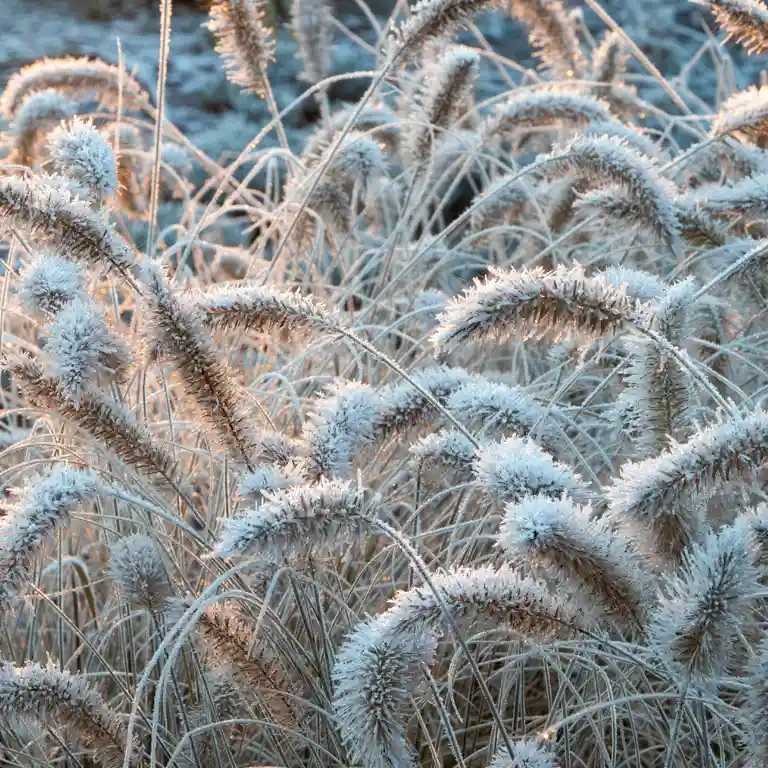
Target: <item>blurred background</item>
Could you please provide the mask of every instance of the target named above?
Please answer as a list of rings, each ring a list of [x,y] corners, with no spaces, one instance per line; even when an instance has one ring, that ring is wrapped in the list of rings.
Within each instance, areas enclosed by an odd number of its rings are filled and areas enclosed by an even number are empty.
[[[119,40],[127,67],[154,93],[158,58],[159,0],[1,0],[0,5],[0,87],[17,69],[43,56],[95,55],[116,63]],[[252,95],[242,94],[226,80],[209,32],[203,25],[207,17],[206,0],[174,0],[171,51],[168,81],[168,116],[208,156],[223,160],[238,153],[268,120],[267,104]],[[700,111],[706,112],[720,97],[729,83],[741,88],[760,80],[763,57],[743,58],[737,45],[722,50],[710,29],[706,10],[687,0],[606,0],[603,6],[673,83],[686,87],[701,99]],[[377,33],[355,0],[331,0],[334,16],[333,74],[373,68]],[[276,61],[269,72],[277,103],[282,109],[307,87],[298,77],[300,66],[289,27],[290,0],[272,0],[273,17],[278,24]],[[478,46],[478,32],[495,52],[525,65],[534,66],[525,32],[499,10],[477,16],[476,31],[463,34],[461,41]],[[286,118],[285,127],[291,144],[300,149],[320,114],[311,99]],[[485,61],[477,87],[478,102],[506,89],[500,68]],[[329,92],[332,108],[357,100],[369,82],[360,78],[334,84]],[[598,33],[605,25],[578,0],[569,3],[588,28]],[[394,0],[371,0],[369,7],[382,25],[394,6]],[[652,101],[665,98],[644,81],[645,72],[635,66],[638,87],[652,90],[642,95]],[[520,81],[519,73],[509,72],[514,81]]]

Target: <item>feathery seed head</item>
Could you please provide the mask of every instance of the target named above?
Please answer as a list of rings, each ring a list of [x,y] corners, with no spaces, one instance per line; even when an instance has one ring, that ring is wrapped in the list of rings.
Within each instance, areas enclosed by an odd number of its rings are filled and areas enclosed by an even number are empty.
[[[611,83],[624,74],[629,58],[623,38],[616,32],[612,30],[606,33],[600,43],[593,51],[591,63],[591,74],[594,81],[601,83]]]
[[[329,76],[332,62],[331,9],[327,0],[292,0],[291,13],[291,27],[298,46],[298,51],[303,61],[302,79],[310,83],[318,83]]]
[[[410,452],[413,458],[413,462],[419,469],[431,466],[441,466],[465,472],[470,472],[476,453],[476,449],[464,435],[456,430],[444,430],[428,435],[411,447]]]
[[[471,225],[473,232],[480,232],[485,229],[510,223],[518,217],[528,203],[535,198],[533,191],[529,186],[520,180],[510,181],[512,174],[502,176],[491,183],[478,195],[472,201],[473,212],[471,218]]]
[[[23,68],[10,78],[0,100],[0,114],[11,122],[21,106],[32,93],[52,89],[71,97],[97,96],[104,107],[116,107],[121,87],[124,107],[130,109],[143,108],[150,104],[149,96],[136,80],[124,70],[98,59],[83,57],[63,57],[51,59],[42,59]]]
[[[669,577],[651,625],[651,640],[659,655],[674,668],[681,669],[700,685],[716,683],[718,677],[727,672],[738,647],[744,623],[750,619],[757,599],[754,594],[760,589],[755,546],[749,525],[742,519],[716,533],[710,532],[701,545],[695,544],[685,554],[682,567],[677,574]]]
[[[228,78],[231,82],[247,91],[263,95],[266,88],[267,69],[274,60],[275,45],[272,35],[266,23],[267,3],[262,0],[215,0],[211,5],[207,26],[216,39],[216,50],[223,59]]]
[[[409,18],[390,33],[391,55],[398,56],[403,64],[411,60],[414,56],[423,51],[426,44],[432,40],[447,39],[470,22],[474,14],[483,10],[498,0],[419,0],[410,10]]]
[[[559,768],[554,755],[547,746],[535,740],[529,739],[513,742],[512,747],[514,756],[510,757],[508,749],[504,746],[500,747],[488,768]]]
[[[56,529],[64,524],[76,508],[89,502],[97,494],[99,487],[98,476],[91,470],[57,466],[45,476],[29,483],[23,490],[7,516],[0,518],[0,614],[4,612],[23,586],[35,555]]]
[[[55,171],[72,177],[86,186],[97,201],[114,195],[117,186],[116,163],[114,152],[101,133],[94,127],[92,122],[76,118],[71,123],[58,126],[48,136],[47,145],[53,167]]]
[[[16,177],[0,178],[0,221],[16,226],[39,248],[52,250],[95,267],[105,267],[126,275],[134,264],[133,249],[83,201],[75,200],[67,193],[41,180]]]
[[[577,77],[581,74],[585,66],[573,18],[560,0],[509,0],[506,11],[528,27],[530,39],[544,67],[551,72],[553,79]]]
[[[26,99],[17,112],[10,129],[12,140],[12,151],[9,159],[9,163],[33,166],[38,155],[40,135],[46,130],[71,117],[74,111],[74,104],[66,99],[63,95],[54,90],[45,90],[31,95]]]
[[[498,540],[512,564],[524,570],[531,569],[536,576],[546,576],[554,572],[564,579],[595,598],[606,613],[636,626],[643,620],[645,586],[638,563],[627,543],[598,523],[591,520],[592,510],[588,507],[578,507],[567,499],[556,500],[542,495],[529,495],[515,504],[507,504]]]
[[[432,665],[437,641],[432,632],[417,628],[410,632],[403,632],[393,635],[387,622],[380,617],[361,624],[348,637],[337,654],[333,672],[334,690],[333,709],[338,729],[353,761],[369,768],[389,768],[395,765],[404,768],[415,763],[413,751],[406,739],[405,726],[410,699],[422,677],[422,665]]]
[[[297,485],[301,482],[301,475],[290,466],[281,468],[268,464],[261,464],[256,466],[252,472],[248,472],[238,484],[237,493],[241,499],[258,502],[263,500],[268,493]]]
[[[50,664],[46,667],[30,662],[21,668],[3,662],[0,666],[0,711],[6,718],[15,717],[33,721],[54,729],[65,727],[71,728],[80,742],[93,751],[93,760],[105,768],[117,768],[122,765],[127,753],[130,757],[129,765],[136,765],[136,756],[133,748],[128,744],[125,726],[116,714],[107,705],[97,691],[90,687],[86,676],[59,671],[58,665]]]
[[[257,554],[271,562],[281,562],[285,559],[320,550],[332,549],[347,539],[360,537],[370,526],[369,520],[374,514],[373,510],[379,503],[379,499],[345,483],[322,480],[317,484],[296,486],[268,495],[265,502],[240,517],[226,520],[224,530],[216,546],[214,554],[224,557],[246,554]]]
[[[171,593],[170,585],[160,555],[154,541],[148,536],[141,534],[135,534],[120,539],[110,548],[109,567],[110,574],[123,598],[130,603],[145,608],[153,613],[158,613],[164,606],[167,598]]]
[[[723,102],[717,115],[712,125],[712,135],[716,137],[734,133],[745,136],[750,139],[755,140],[768,133],[768,86],[763,86],[759,88],[752,87],[746,90],[735,94]]]
[[[626,291],[628,295],[644,302],[650,302],[661,297],[666,289],[664,283],[655,275],[649,272],[619,265],[613,265],[601,271],[599,275],[613,285]]]
[[[587,94],[555,88],[548,88],[543,90],[527,91],[513,95],[499,106],[487,120],[481,129],[481,133],[485,140],[497,136],[506,137],[521,128],[539,127],[559,123],[572,123],[611,122],[611,115],[608,105],[596,98]]]
[[[653,161],[633,149],[625,139],[615,136],[601,136],[584,135],[576,137],[540,160],[552,160],[544,166],[543,173],[554,176],[572,170],[591,185],[607,186],[614,185],[621,189],[637,209],[645,215],[656,234],[673,248],[677,243],[679,228],[673,202],[676,193],[671,183],[662,177]]]
[[[85,295],[84,279],[81,271],[76,264],[52,253],[38,255],[22,272],[18,290],[18,294],[23,308],[33,315],[53,316],[75,299]]]
[[[768,8],[762,0],[692,0],[698,4],[710,6],[719,25],[726,30],[727,34],[725,41],[733,40],[743,45],[749,54],[761,54],[768,51]]]
[[[621,475],[607,490],[611,513],[617,522],[632,521],[648,528],[657,552],[675,558],[691,543],[697,531],[698,523],[691,504],[701,494],[706,494],[735,475],[747,476],[768,458],[768,414],[759,410],[745,417],[724,421],[701,430],[684,443],[675,444],[659,456],[634,463],[627,463],[621,469]]]
[[[573,473],[568,466],[556,461],[529,438],[510,437],[499,443],[493,443],[482,447],[478,452],[474,467],[477,485],[497,503],[518,502],[529,495],[541,495],[554,499],[569,497],[577,501],[586,500],[588,493],[578,474]]]
[[[324,397],[320,398],[304,429],[304,436],[307,446],[307,456],[303,464],[304,471],[310,478],[347,476],[351,470],[351,461],[357,451],[371,442],[374,437],[379,409],[379,399],[375,392],[365,384],[354,382],[337,382]]]
[[[94,384],[100,375],[119,376],[130,364],[130,350],[127,344],[108,326],[104,317],[91,302],[84,298],[76,297],[64,307],[46,327],[48,334],[45,345],[46,373],[57,381],[62,391],[77,404],[82,395]]]
[[[503,340],[514,335],[523,340],[531,338],[558,342],[571,336],[587,340],[596,340],[606,335],[616,333],[631,325],[645,322],[646,308],[600,276],[587,277],[579,265],[568,268],[561,265],[550,273],[540,267],[506,271],[491,268],[489,277],[482,281],[478,279],[463,297],[456,298],[438,318],[440,324],[430,340],[439,351],[472,341]]]

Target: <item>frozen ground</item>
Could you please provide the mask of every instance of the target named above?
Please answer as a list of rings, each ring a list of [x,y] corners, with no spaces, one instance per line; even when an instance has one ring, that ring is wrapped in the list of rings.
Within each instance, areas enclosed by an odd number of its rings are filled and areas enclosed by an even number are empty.
[[[154,92],[158,51],[159,20],[156,4],[137,0],[122,0],[128,11],[117,11],[109,20],[87,19],[87,8],[97,0],[1,0],[0,5],[0,86],[18,68],[42,56],[94,54],[115,62],[119,37],[126,63]],[[267,110],[264,101],[240,93],[227,82],[212,47],[209,32],[201,26],[206,15],[189,7],[175,4],[168,84],[168,116],[208,155],[218,159],[240,151],[267,120]],[[605,6],[673,81],[707,37],[702,29],[699,8],[683,0],[615,0]],[[371,46],[377,38],[371,26],[351,3],[335,10],[337,21],[350,31],[346,36],[339,28],[335,29],[334,73],[371,68],[375,57],[356,37]],[[298,79],[299,65],[290,32],[284,27],[277,36],[277,60],[270,73],[277,102],[281,108],[293,101],[305,87]],[[528,61],[529,51],[524,32],[497,11],[478,17],[477,25],[494,51],[518,61]],[[695,92],[709,105],[717,96],[717,78],[710,58],[685,73]],[[291,113],[284,122],[290,141],[299,149],[318,112],[312,103]],[[507,87],[499,70],[487,64],[477,85],[479,102]],[[329,92],[333,106],[356,99],[364,91],[368,81],[360,79],[334,85]],[[748,72],[739,61],[735,78],[740,88],[755,80],[760,62],[757,56]],[[589,9],[583,15],[588,26],[598,32],[602,27]],[[387,0],[372,7],[384,17]]]

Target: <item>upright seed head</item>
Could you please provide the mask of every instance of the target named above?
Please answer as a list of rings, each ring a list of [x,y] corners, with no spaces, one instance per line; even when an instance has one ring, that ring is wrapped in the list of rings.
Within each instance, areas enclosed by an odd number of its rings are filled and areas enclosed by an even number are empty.
[[[76,118],[70,123],[61,125],[52,131],[47,140],[48,149],[53,167],[56,172],[72,177],[86,186],[97,201],[115,195],[117,184],[116,162],[114,153],[102,134],[94,127],[92,122]]]
[[[20,164],[34,167],[40,148],[40,137],[46,130],[50,130],[62,121],[72,117],[74,110],[74,104],[66,99],[62,94],[54,90],[46,90],[31,94],[20,107],[11,126],[12,149],[8,162],[12,164]]]
[[[515,741],[512,745],[513,756],[511,757],[506,746],[501,745],[488,768],[558,768],[558,764],[555,756],[548,747],[541,743],[532,739]]]
[[[266,23],[268,8],[267,3],[262,0],[214,0],[210,8],[209,20],[207,25],[216,40],[216,50],[223,59],[228,79],[245,90],[263,95],[267,85],[267,69],[275,59],[275,45],[271,32]]]
[[[333,49],[331,35],[331,9],[326,0],[292,0],[291,15],[293,33],[296,39],[299,53],[303,61],[302,79],[310,83],[318,83],[329,76],[332,62],[331,55]]]
[[[98,378],[104,376],[111,378],[121,375],[131,363],[130,347],[108,325],[104,317],[89,300],[80,297],[76,297],[58,312],[53,321],[46,326],[47,334],[45,347],[46,373],[58,382],[62,392],[77,404],[84,393],[95,384]]]
[[[162,610],[171,591],[169,581],[159,553],[154,541],[148,536],[141,534],[135,534],[119,539],[110,549],[109,572],[121,595],[127,602],[146,609],[156,615]]]

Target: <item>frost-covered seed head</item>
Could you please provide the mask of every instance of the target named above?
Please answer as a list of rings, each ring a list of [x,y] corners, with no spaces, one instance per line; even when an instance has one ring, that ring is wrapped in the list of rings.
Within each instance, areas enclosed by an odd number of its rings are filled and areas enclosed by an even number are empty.
[[[596,340],[606,335],[616,333],[631,325],[646,322],[647,309],[601,276],[587,277],[579,265],[568,268],[562,265],[550,273],[539,267],[508,271],[492,268],[488,278],[480,280],[461,297],[455,299],[439,317],[439,326],[430,339],[438,350],[447,350],[457,345],[488,340],[502,341],[514,335],[523,340],[530,338],[557,342],[573,336],[586,340]]]
[[[761,54],[768,51],[768,6],[761,0],[694,0],[702,5],[707,5],[711,8],[720,27],[725,29],[727,33],[726,41],[733,40],[743,45],[749,54]]]
[[[60,310],[53,321],[46,328],[48,332],[45,348],[48,375],[57,380],[63,391],[77,403],[81,397],[96,381],[100,375],[114,376],[122,373],[130,363],[130,349],[109,326],[103,316],[89,300],[76,296],[72,301]]]
[[[413,458],[413,462],[419,469],[431,466],[440,466],[466,472],[470,471],[476,454],[476,450],[472,443],[461,433],[456,430],[443,430],[439,432],[428,435],[412,446],[410,451]]]
[[[52,535],[55,530],[66,523],[74,510],[92,500],[99,490],[98,475],[90,470],[58,466],[46,475],[31,482],[24,488],[8,514],[0,519],[0,615],[4,612],[22,588],[35,555]]]
[[[701,545],[695,545],[686,553],[680,571],[669,578],[652,621],[651,636],[653,647],[669,665],[689,675],[694,682],[701,685],[716,683],[719,676],[727,672],[739,646],[745,623],[750,619],[757,600],[755,594],[760,588],[755,545],[749,525],[743,519],[717,533],[710,532]]]
[[[755,140],[768,133],[768,86],[763,86],[759,88],[752,87],[746,90],[735,94],[723,102],[717,115],[712,125],[712,135],[716,137],[734,133],[741,134],[751,139]]]
[[[334,548],[344,541],[362,536],[370,527],[370,521],[379,502],[378,497],[371,498],[365,492],[345,483],[324,481],[314,485],[303,485],[290,488],[268,495],[265,502],[237,518],[227,519],[215,551],[217,555],[224,557],[246,554],[258,554],[271,562],[281,562],[286,558]]]
[[[566,495],[577,501],[586,499],[587,491],[579,475],[573,473],[569,467],[555,460],[530,439],[511,437],[503,441],[483,446],[478,452],[474,467],[477,485],[497,503],[518,502],[529,495],[543,495],[553,499],[559,499]]]
[[[109,571],[122,597],[128,602],[156,613],[162,609],[171,590],[163,563],[155,542],[148,536],[141,534],[136,534],[119,539],[110,549]]]
[[[31,314],[49,316],[54,315],[75,299],[84,297],[85,286],[82,272],[76,264],[49,252],[38,256],[22,271],[18,292],[22,307]]]
[[[72,177],[84,184],[98,201],[115,194],[117,183],[116,160],[112,149],[103,136],[90,122],[76,118],[71,123],[57,127],[48,137],[47,143],[52,165],[55,171]]]
[[[267,4],[261,0],[216,0],[211,4],[209,20],[207,26],[216,40],[216,50],[222,58],[228,79],[245,90],[262,95],[265,91],[268,66],[274,61],[275,43],[266,21],[268,9]]]
[[[374,439],[379,411],[379,397],[369,386],[355,382],[339,382],[334,385],[325,396],[319,399],[304,428],[304,437],[307,447],[307,457],[303,463],[305,472],[311,477],[345,477],[351,472],[351,461],[357,453]]]
[[[11,126],[12,152],[8,162],[15,164],[34,166],[39,149],[40,137],[45,130],[49,130],[64,120],[72,117],[75,105],[56,90],[45,90],[29,96],[20,107]]]
[[[509,751],[505,745],[500,747],[488,768],[558,768],[558,764],[555,756],[547,745],[532,739],[516,741],[512,745],[513,757],[510,757]]]

